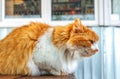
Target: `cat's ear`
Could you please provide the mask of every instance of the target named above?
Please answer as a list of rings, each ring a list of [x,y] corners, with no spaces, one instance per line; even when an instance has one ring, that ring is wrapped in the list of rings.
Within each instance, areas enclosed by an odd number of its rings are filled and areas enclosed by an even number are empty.
[[[74,32],[78,33],[76,32],[82,32],[83,30],[83,26],[79,18],[75,19],[73,26],[73,28]]]
[[[74,22],[76,24],[81,24],[81,22],[79,18],[76,18]]]

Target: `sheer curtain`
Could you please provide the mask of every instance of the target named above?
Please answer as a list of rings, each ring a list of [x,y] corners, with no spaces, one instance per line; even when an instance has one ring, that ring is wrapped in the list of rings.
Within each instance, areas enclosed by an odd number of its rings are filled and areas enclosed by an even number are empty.
[[[84,60],[79,62],[79,65],[77,70],[75,74],[76,74],[77,78],[78,79],[120,79],[120,27],[92,27],[93,30],[98,34],[100,38],[99,45],[99,53],[98,53],[95,55],[89,58],[85,58]],[[13,28],[0,28],[0,39],[4,38],[12,29],[15,29]]]

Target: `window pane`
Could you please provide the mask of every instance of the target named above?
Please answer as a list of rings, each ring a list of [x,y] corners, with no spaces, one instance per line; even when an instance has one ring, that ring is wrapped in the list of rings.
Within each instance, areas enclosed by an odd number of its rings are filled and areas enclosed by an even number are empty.
[[[83,20],[94,20],[95,19],[95,15],[93,14],[95,14],[94,7],[94,0],[52,0],[52,20],[72,20],[76,18],[77,16],[77,18],[81,18]]]
[[[112,12],[112,17],[111,15],[112,20],[120,20],[120,0],[111,0],[111,2],[112,6],[111,4]]]
[[[5,0],[5,17],[8,18],[39,18],[41,15],[41,0]]]

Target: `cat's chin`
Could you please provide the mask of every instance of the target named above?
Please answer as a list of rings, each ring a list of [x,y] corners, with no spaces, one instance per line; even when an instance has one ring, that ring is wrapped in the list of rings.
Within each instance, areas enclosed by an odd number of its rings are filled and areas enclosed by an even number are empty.
[[[95,50],[92,51],[92,52],[86,51],[86,49],[84,47],[72,47],[72,48],[68,48],[67,50],[69,51],[74,60],[75,59],[75,60],[81,60],[82,58],[84,58],[84,57],[90,57],[94,55],[98,52],[98,50],[97,51]],[[93,52],[94,51],[94,52]]]
[[[81,57],[89,57],[95,55],[93,54],[85,53],[81,53]]]
[[[89,52],[85,50],[83,50],[85,51],[81,53],[81,56],[84,57],[89,57],[94,55],[99,51],[97,50],[92,50],[95,52]]]

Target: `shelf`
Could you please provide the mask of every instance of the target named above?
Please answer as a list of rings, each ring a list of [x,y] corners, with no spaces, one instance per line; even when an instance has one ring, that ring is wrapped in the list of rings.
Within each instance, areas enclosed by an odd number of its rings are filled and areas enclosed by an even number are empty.
[[[52,12],[69,12],[73,10],[71,9],[66,9],[62,10],[52,10]],[[79,8],[81,9],[75,9],[76,12],[79,12],[83,9]]]
[[[52,2],[52,4],[71,4],[80,3],[82,1],[74,1],[70,2]]]

